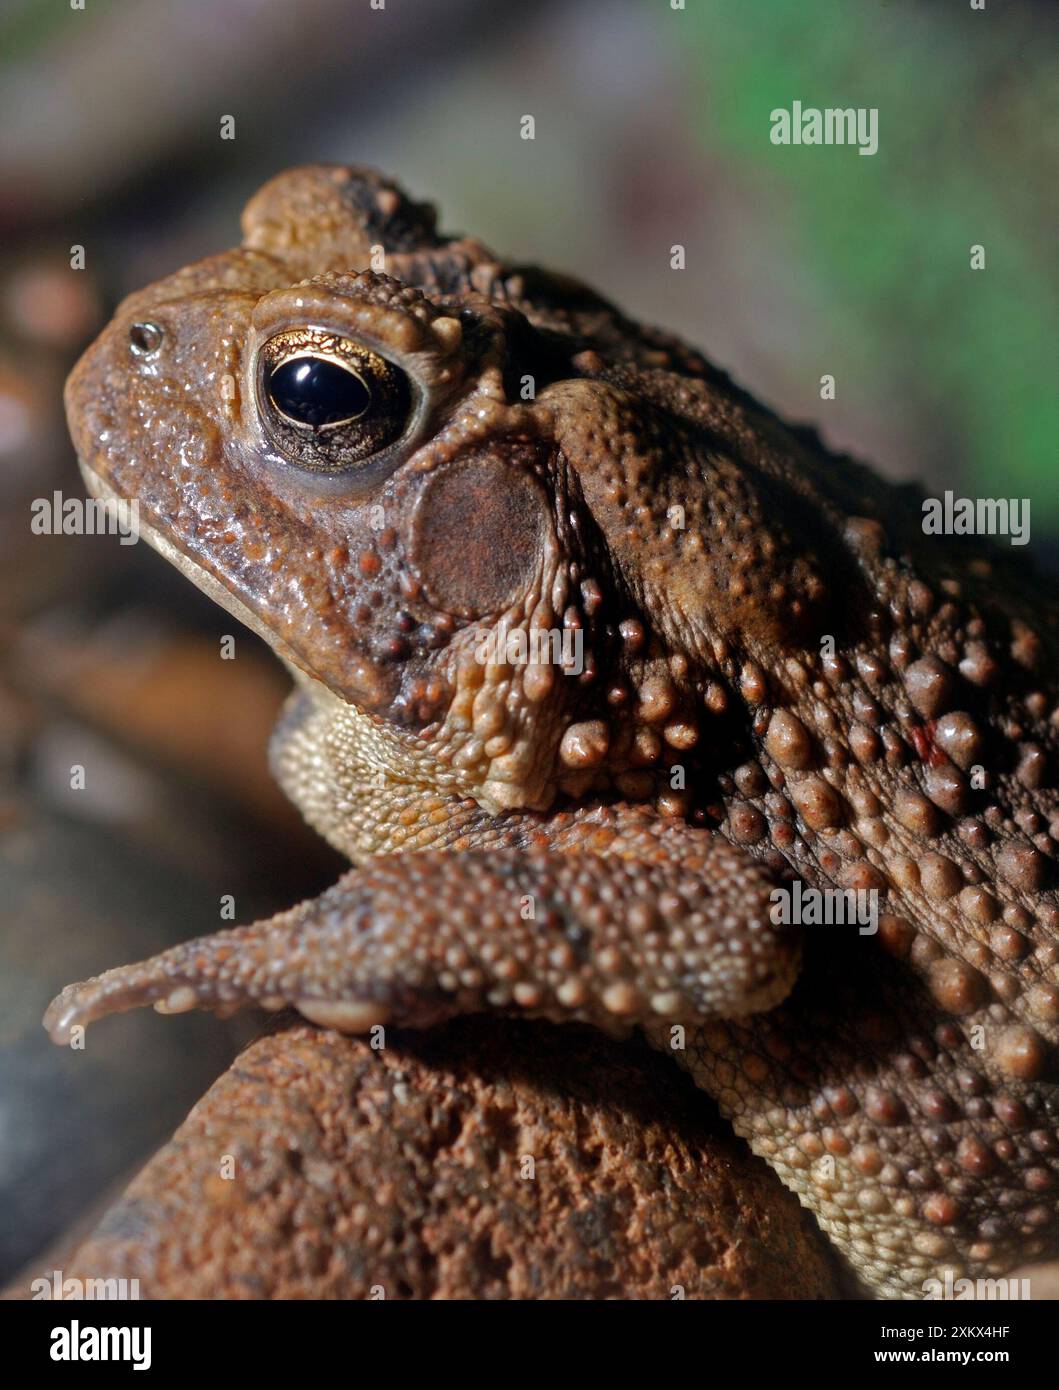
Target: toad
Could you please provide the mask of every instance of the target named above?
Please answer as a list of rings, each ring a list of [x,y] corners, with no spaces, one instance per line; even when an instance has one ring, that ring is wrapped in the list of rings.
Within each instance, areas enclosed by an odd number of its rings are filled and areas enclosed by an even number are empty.
[[[138,500],[141,534],[192,581],[264,639],[288,666],[295,686],[271,747],[276,776],[306,817],[355,866],[328,891],[269,920],[210,935],[64,990],[45,1019],[55,1041],[105,1014],[150,1003],[161,1011],[293,1006],[317,1025],[348,1031],[427,1026],[476,1010],[585,1021],[616,1034],[638,1028],[684,1068],[814,1215],[869,1291],[920,1298],[929,1279],[1000,1276],[1019,1261],[1059,1254],[1059,956],[1056,597],[1019,554],[924,532],[921,492],[892,484],[768,413],[693,348],[635,322],[573,279],[501,260],[475,239],[440,235],[432,211],[371,171],[316,165],[281,173],[248,203],[241,246],[186,268],[127,299],[70,376],[66,406],[81,469],[93,497]],[[855,921],[782,910],[826,892],[874,905]]]

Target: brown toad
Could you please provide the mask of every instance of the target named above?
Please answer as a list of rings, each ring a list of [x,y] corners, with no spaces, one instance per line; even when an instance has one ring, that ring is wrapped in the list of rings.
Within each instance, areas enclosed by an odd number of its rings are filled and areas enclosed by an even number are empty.
[[[297,682],[273,746],[276,775],[312,824],[358,866],[326,893],[271,920],[210,936],[64,991],[46,1019],[55,1040],[105,1013],[153,1002],[162,1011],[292,1003],[312,1021],[356,1032],[382,1022],[423,1026],[468,1010],[505,1010],[645,1032],[674,1055],[801,1198],[871,1289],[917,1297],[932,1276],[994,1274],[1057,1251],[1059,962],[1056,604],[1002,552],[924,535],[919,492],[890,485],[772,417],[691,349],[632,322],[577,282],[499,260],[477,241],[439,236],[432,211],[368,171],[308,166],[274,178],[246,208],[243,246],[185,269],[127,300],[72,374],[66,402],[77,451],[92,494],[138,500],[142,533],[185,574],[272,645]],[[878,925],[783,926],[782,893],[858,889],[882,902]]]

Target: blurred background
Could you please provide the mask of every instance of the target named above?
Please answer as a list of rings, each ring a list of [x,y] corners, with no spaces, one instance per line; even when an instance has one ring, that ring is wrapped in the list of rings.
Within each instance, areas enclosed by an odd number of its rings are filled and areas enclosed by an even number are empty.
[[[259,184],[289,163],[326,160],[374,164],[441,208],[443,229],[470,232],[509,256],[579,275],[635,316],[679,331],[768,404],[893,476],[977,495],[1030,496],[1037,557],[1054,570],[1059,549],[1056,230],[1059,39],[1051,4],[992,0],[981,13],[962,0],[687,0],[683,10],[664,0],[385,0],[126,0],[4,0],[0,23],[0,1279],[40,1256],[137,1168],[254,1030],[253,1020],[128,1015],[90,1033],[84,1055],[50,1048],[38,1021],[60,985],[217,927],[221,894],[234,894],[241,922],[320,889],[341,867],[300,824],[269,781],[263,750],[286,680],[257,639],[238,633],[236,661],[218,661],[217,639],[233,625],[155,555],[108,537],[40,537],[28,529],[33,498],[82,494],[62,420],[61,385],[71,362],[126,292],[237,239],[238,210]],[[805,105],[879,108],[879,152],[771,145],[769,111],[798,99]],[[669,269],[670,245],[686,246],[687,270]],[[70,791],[72,764],[86,766],[86,790]],[[973,244],[986,247],[985,272],[968,268]],[[836,376],[836,400],[819,399],[823,374]],[[525,114],[536,117],[536,140],[519,138]],[[85,270],[69,269],[73,245],[85,247]],[[223,117],[234,117],[235,140],[220,139]]]

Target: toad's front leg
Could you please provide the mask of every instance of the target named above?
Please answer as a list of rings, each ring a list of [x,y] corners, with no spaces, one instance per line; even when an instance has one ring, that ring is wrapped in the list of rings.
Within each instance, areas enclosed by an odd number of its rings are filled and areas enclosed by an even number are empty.
[[[799,947],[790,930],[772,925],[769,896],[774,883],[764,868],[719,837],[701,833],[677,844],[678,859],[654,837],[612,837],[606,847],[567,853],[552,846],[443,853],[429,852],[374,858],[319,897],[260,923],[188,942],[145,962],[116,969],[63,991],[49,1008],[44,1022],[55,1042],[68,1041],[72,1028],[112,1013],[152,1003],[164,1013],[200,1007],[225,1011],[252,1003],[275,1009],[291,1002],[311,1021],[357,1033],[381,1021],[421,1027],[464,1012],[514,1010],[558,1020],[585,1020],[604,1027],[671,1020],[689,1023],[765,1010],[785,997],[796,975]]]

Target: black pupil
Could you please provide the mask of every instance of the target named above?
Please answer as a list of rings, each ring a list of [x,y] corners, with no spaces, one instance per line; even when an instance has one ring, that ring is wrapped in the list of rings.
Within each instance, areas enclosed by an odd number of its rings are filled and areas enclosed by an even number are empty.
[[[367,386],[355,375],[336,363],[316,357],[305,356],[291,359],[283,363],[271,373],[268,384],[269,394],[279,410],[291,419],[303,424],[317,428],[335,424],[359,416],[370,404],[371,396]]]

